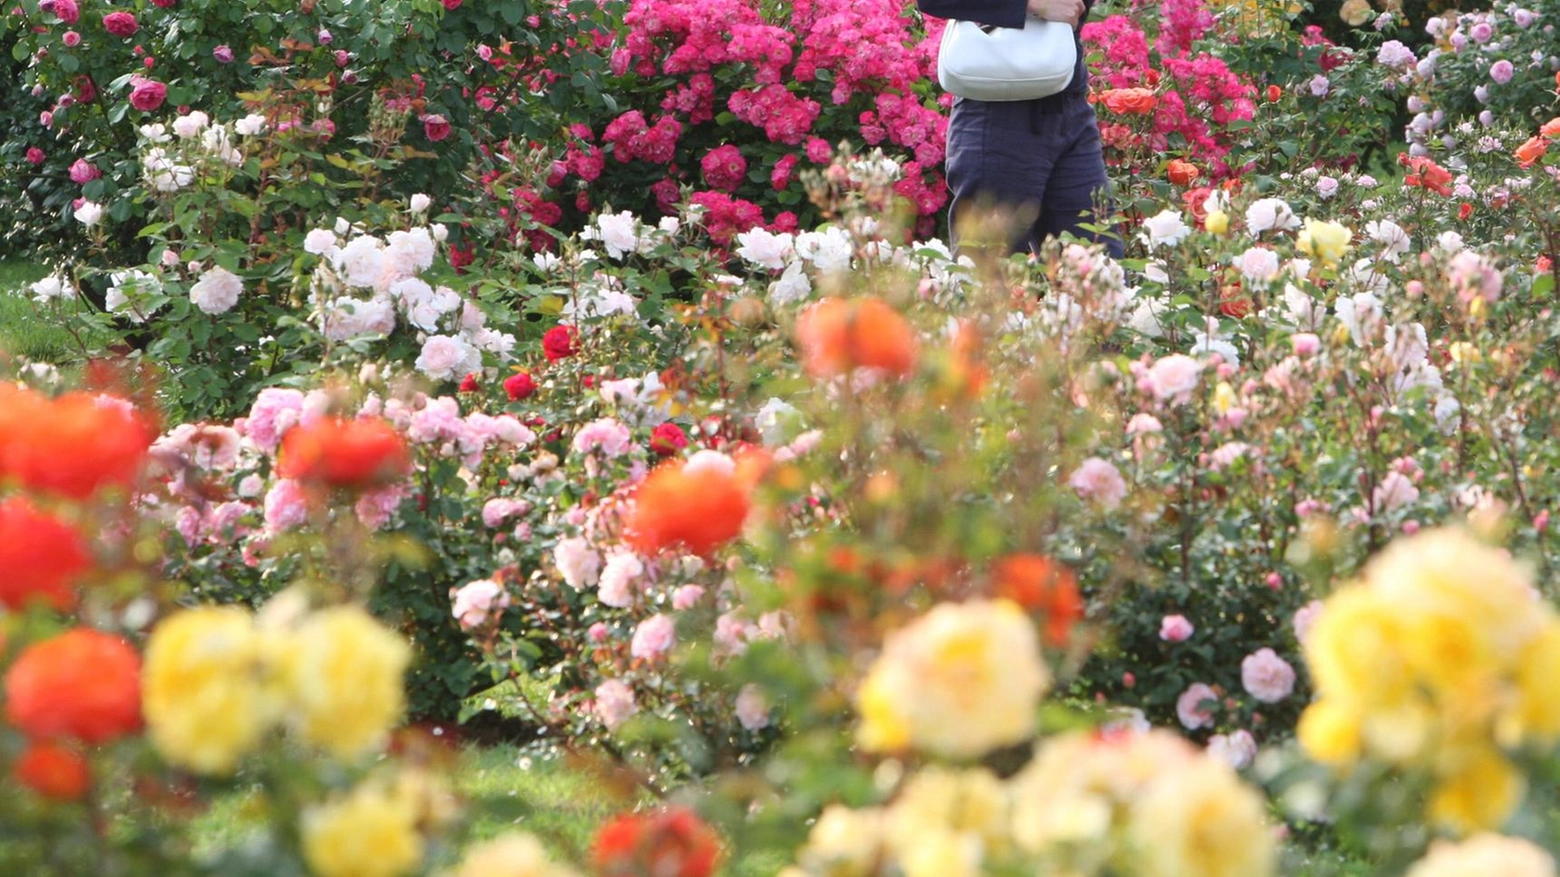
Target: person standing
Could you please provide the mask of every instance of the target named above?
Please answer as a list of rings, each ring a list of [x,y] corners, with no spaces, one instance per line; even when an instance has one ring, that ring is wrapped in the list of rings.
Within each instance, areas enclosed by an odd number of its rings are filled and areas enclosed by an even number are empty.
[[[1084,50],[1077,33],[1094,0],[916,0],[921,13],[935,17],[964,20],[995,27],[1022,28],[1028,16],[1072,25],[1078,57],[1073,79],[1062,93],[1028,101],[983,101],[956,97],[948,125],[945,173],[951,194],[950,226],[956,236],[956,224],[972,209],[995,206],[1023,219],[1009,241],[1011,252],[1036,251],[1042,240],[1068,232],[1086,240],[1099,240],[1116,259],[1124,255],[1119,234],[1086,230],[1083,226],[1108,224],[1108,179],[1094,109],[1087,100],[1088,84]]]

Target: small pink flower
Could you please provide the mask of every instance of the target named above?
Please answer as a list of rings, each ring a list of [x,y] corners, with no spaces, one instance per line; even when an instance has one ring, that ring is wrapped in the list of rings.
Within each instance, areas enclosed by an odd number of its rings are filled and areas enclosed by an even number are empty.
[[[43,150],[35,146],[27,148],[25,155],[26,161],[32,164],[40,164],[45,161],[46,155]]]
[[[1159,635],[1162,640],[1169,642],[1178,643],[1187,640],[1194,632],[1194,627],[1188,619],[1180,614],[1163,616]]]
[[[424,125],[425,137],[431,142],[439,142],[447,138],[451,132],[451,126],[447,119],[439,114],[426,114],[420,118]]]
[[[742,688],[736,700],[736,714],[742,727],[750,731],[761,730],[770,724],[770,706],[762,691],[756,685],[749,683]]]
[[[1292,666],[1280,657],[1270,648],[1263,648],[1245,657],[1241,665],[1242,684],[1248,693],[1261,702],[1274,703],[1283,700],[1292,693],[1296,678],[1296,673]]]
[[[654,660],[669,651],[676,642],[675,622],[672,617],[665,614],[657,614],[640,623],[633,635],[630,648],[630,655],[635,658]]]
[[[1499,84],[1506,84],[1511,80],[1514,74],[1514,65],[1508,60],[1502,59],[1497,61],[1490,67],[1489,74],[1494,81]]]
[[[1195,730],[1204,727],[1211,727],[1214,723],[1213,709],[1217,706],[1218,696],[1210,686],[1201,682],[1190,685],[1177,699],[1177,716],[1182,725],[1189,730]]]
[[[212,53],[214,59],[220,63],[225,64],[231,63],[235,57],[233,51],[229,46],[222,44],[213,48]]]
[[[72,181],[80,184],[84,184],[101,176],[101,172],[92,164],[84,159],[78,159],[69,167],[69,175]]]
[[[308,517],[308,496],[301,484],[295,480],[285,479],[277,481],[267,493],[264,499],[264,518],[268,532],[273,534],[296,528],[306,522]]]
[[[617,679],[608,679],[596,687],[594,694],[595,698],[594,711],[608,730],[614,730],[638,711],[633,692],[629,686]]]
[[[598,644],[603,643],[609,638],[609,631],[607,625],[602,622],[595,622],[587,629],[587,636],[590,642]]]
[[[166,98],[167,88],[165,84],[153,80],[140,77],[136,77],[128,100],[135,109],[145,112],[154,111],[160,107]]]
[[[471,630],[485,625],[510,605],[510,596],[500,583],[490,579],[471,582],[452,592],[453,602],[452,613],[464,630]]]
[[[696,605],[706,591],[702,586],[689,584],[679,587],[673,592],[672,603],[674,609],[680,611],[689,609]]]
[[[73,48],[79,45],[81,41],[81,37],[79,33],[73,30],[68,30],[62,36],[62,40],[65,46]]]
[[[1117,508],[1127,493],[1127,485],[1115,466],[1102,458],[1092,457],[1085,460],[1069,478],[1069,484],[1082,498],[1091,500],[1108,510]]]
[[[1197,360],[1182,354],[1171,354],[1158,359],[1149,369],[1147,375],[1149,389],[1158,400],[1174,402],[1178,404],[1188,402],[1197,386],[1200,373],[1203,367]]]
[[[1293,351],[1296,356],[1307,357],[1312,355],[1320,350],[1320,340],[1318,336],[1312,333],[1296,333],[1290,338]]]
[[[111,34],[122,38],[131,36],[136,33],[139,27],[137,20],[131,12],[117,11],[106,14],[103,19],[104,28]]]
[[[1292,626],[1297,639],[1303,644],[1313,626],[1322,613],[1324,604],[1319,600],[1312,600],[1295,612],[1292,621]]]
[[[1228,735],[1218,734],[1210,737],[1206,751],[1209,756],[1227,762],[1233,769],[1240,770],[1250,765],[1257,753],[1257,744],[1248,730],[1240,729]]]

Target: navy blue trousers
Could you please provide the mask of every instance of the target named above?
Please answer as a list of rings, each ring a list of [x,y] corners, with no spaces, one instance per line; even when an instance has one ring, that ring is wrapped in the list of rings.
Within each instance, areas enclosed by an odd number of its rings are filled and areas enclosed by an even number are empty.
[[[1038,211],[1032,226],[1016,229],[1009,244],[1012,252],[1035,250],[1043,239],[1068,231],[1085,240],[1100,240],[1116,259],[1125,255],[1120,237],[1111,231],[1099,234],[1084,230],[1084,224],[1104,225],[1109,221],[1108,181],[1095,114],[1081,90],[1034,101],[990,102],[961,99],[955,102],[950,115],[945,171],[951,195],[950,223],[954,236],[962,213],[979,206]]]

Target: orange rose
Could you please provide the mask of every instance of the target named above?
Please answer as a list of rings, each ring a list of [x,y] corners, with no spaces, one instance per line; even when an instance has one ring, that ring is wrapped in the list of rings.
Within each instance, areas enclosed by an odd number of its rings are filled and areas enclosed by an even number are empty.
[[[1167,166],[1167,174],[1169,181],[1178,186],[1187,186],[1200,176],[1200,171],[1195,164],[1179,159],[1172,159]]]
[[[1526,141],[1514,151],[1514,156],[1518,161],[1521,168],[1529,168],[1540,158],[1546,154],[1548,146],[1547,141],[1541,137],[1535,136]]]
[[[89,767],[81,754],[72,749],[48,741],[36,741],[29,746],[12,766],[12,776],[21,784],[31,788],[41,796],[56,801],[77,801],[86,793],[91,781]]]
[[[1404,177],[1404,186],[1417,186],[1426,188],[1436,192],[1444,197],[1449,197],[1452,193],[1453,175],[1430,158],[1422,156],[1411,156],[1403,152],[1399,156],[1399,163],[1410,169],[1411,173]]]
[[[36,509],[25,497],[13,496],[0,502],[0,571],[0,606],[21,609],[36,600],[59,610],[67,609],[74,604],[74,586],[78,577],[90,567],[90,560],[78,532],[69,525]]]
[[[796,333],[807,371],[816,377],[830,377],[847,373],[856,368],[876,368],[897,376],[908,375],[914,367],[918,350],[918,343],[913,329],[898,312],[880,299],[866,297],[852,300],[826,298],[807,308],[797,320]]]
[[[1110,112],[1120,115],[1146,115],[1154,109],[1157,103],[1157,96],[1148,88],[1122,88],[1108,90],[1099,98]]]
[[[291,429],[283,436],[278,470],[281,477],[351,489],[377,486],[404,476],[411,469],[411,460],[404,441],[388,422],[373,418],[345,419],[328,417]]]
[[[718,455],[704,458],[697,454],[688,461],[670,461],[656,468],[634,490],[632,507],[625,517],[624,528],[626,541],[637,549],[651,554],[679,545],[696,554],[703,555],[739,536],[750,507],[750,497],[755,477],[752,459],[736,461]]]
[[[1542,125],[1539,130],[1540,135],[1551,138],[1555,138],[1560,137],[1560,117],[1555,117]]]
[[[1062,646],[1068,641],[1072,625],[1083,618],[1084,609],[1075,576],[1067,566],[1045,555],[1021,553],[1000,558],[993,568],[994,596],[1010,599],[1029,610],[1046,614],[1045,639],[1052,646]]]
[[[597,874],[603,877],[637,877],[642,874],[660,877],[708,877],[713,874],[719,857],[718,839],[714,831],[691,811],[681,807],[673,807],[659,812],[623,815],[602,827],[595,838],[592,855]]]
[[[51,400],[30,391],[11,389],[0,395],[0,463],[0,480],[15,478],[23,487],[51,492],[75,499],[86,499],[106,485],[127,487],[134,482],[157,431],[151,421],[123,400],[81,392],[70,393]]]
[[[35,643],[23,651],[4,677],[5,717],[14,726],[35,739],[71,738],[93,744],[108,742],[138,729],[141,725],[140,694],[140,657],[130,644],[118,637],[86,628],[75,628],[52,638]]]

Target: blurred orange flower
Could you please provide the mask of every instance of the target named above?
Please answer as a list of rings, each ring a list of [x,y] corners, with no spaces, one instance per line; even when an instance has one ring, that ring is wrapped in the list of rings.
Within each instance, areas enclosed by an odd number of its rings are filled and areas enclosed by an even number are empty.
[[[68,524],[35,508],[26,497],[14,496],[0,501],[0,572],[0,606],[21,610],[36,599],[58,610],[68,609],[74,602],[73,587],[77,578],[90,567],[90,560],[78,532]]]
[[[1539,128],[1539,134],[1546,137],[1553,138],[1560,137],[1560,115],[1546,122]]]
[[[12,766],[12,774],[16,780],[46,798],[58,801],[78,801],[86,792],[91,780],[89,768],[83,756],[73,749],[49,741],[36,741],[29,746]]]
[[[1201,175],[1199,168],[1193,163],[1179,159],[1173,159],[1168,164],[1166,170],[1169,181],[1175,185],[1184,186],[1188,185]]]
[[[387,421],[374,418],[347,419],[326,417],[305,425],[292,428],[283,436],[278,471],[281,477],[345,488],[360,488],[377,486],[406,475],[411,467],[411,459],[403,439]]]
[[[75,628],[52,638],[32,644],[21,653],[4,677],[5,717],[14,726],[35,739],[71,738],[87,743],[105,743],[136,730],[141,726],[140,689],[140,657],[131,645],[119,637],[86,628]]]
[[[1046,615],[1045,640],[1049,645],[1060,646],[1067,643],[1073,625],[1084,617],[1084,608],[1075,576],[1069,567],[1045,555],[1029,553],[1019,553],[1000,558],[993,568],[994,596],[1010,599],[1029,610],[1042,612]]]
[[[736,460],[716,452],[702,452],[684,461],[667,462],[653,470],[633,492],[633,505],[625,518],[625,539],[637,549],[650,554],[678,545],[695,554],[704,555],[738,536],[749,511],[758,462],[751,454],[740,454]]]
[[[659,812],[622,815],[600,829],[595,839],[592,858],[599,877],[639,877],[644,874],[659,877],[708,877],[713,874],[719,857],[718,838],[714,831],[689,809],[673,807]]]
[[[127,487],[134,482],[157,431],[153,423],[129,402],[112,397],[75,391],[50,400],[32,391],[12,387],[0,393],[0,480],[15,479],[25,488],[51,492],[74,499],[86,499],[107,485]]]
[[[825,298],[805,310],[798,319],[796,332],[807,371],[816,377],[829,377],[846,373],[858,367],[876,368],[897,376],[909,375],[914,366],[919,346],[914,330],[901,315],[881,299],[865,297],[851,300]]]
[[[1122,115],[1145,115],[1152,111],[1157,104],[1157,98],[1152,90],[1145,88],[1118,88],[1106,91],[1101,95],[1100,100],[1110,112]]]
[[[1522,143],[1513,153],[1521,168],[1529,168],[1548,151],[1548,141],[1542,137],[1535,136]]]

